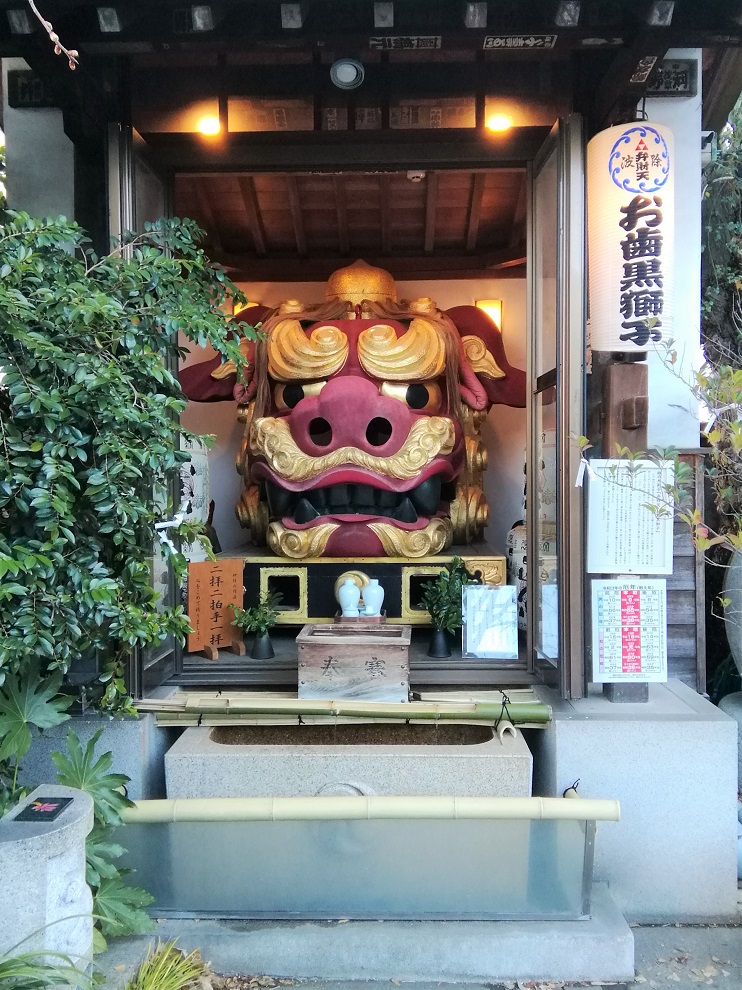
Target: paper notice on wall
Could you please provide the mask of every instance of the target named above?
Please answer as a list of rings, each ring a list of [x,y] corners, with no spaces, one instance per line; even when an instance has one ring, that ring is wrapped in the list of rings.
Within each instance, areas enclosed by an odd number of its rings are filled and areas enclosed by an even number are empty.
[[[670,463],[657,464],[649,460],[594,459],[589,462],[593,473],[589,480],[587,572],[609,574],[671,574],[673,566],[673,531],[674,503],[666,488],[674,484],[674,465]]]
[[[593,678],[594,683],[613,683],[629,681],[663,682],[667,681],[667,643],[666,580],[626,580],[592,580]]]
[[[509,660],[518,659],[518,644],[516,590],[514,586],[468,585],[462,589],[463,644],[462,656],[466,658],[487,658]]]

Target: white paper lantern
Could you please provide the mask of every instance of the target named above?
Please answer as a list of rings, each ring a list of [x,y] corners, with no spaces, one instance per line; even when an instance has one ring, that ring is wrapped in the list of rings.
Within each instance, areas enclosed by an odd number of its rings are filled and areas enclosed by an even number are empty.
[[[610,128],[597,134],[588,144],[587,165],[589,303],[589,342],[593,350],[630,353],[643,352],[673,337],[674,179],[675,164],[672,133],[666,126],[644,122],[635,122]]]
[[[181,508],[187,521],[207,522],[209,513],[210,494],[208,453],[207,449],[200,441],[181,438],[181,448],[189,453],[189,460],[182,463],[180,469],[180,488]],[[201,562],[208,559],[206,551],[200,541],[184,544],[182,550],[184,555],[190,562]]]

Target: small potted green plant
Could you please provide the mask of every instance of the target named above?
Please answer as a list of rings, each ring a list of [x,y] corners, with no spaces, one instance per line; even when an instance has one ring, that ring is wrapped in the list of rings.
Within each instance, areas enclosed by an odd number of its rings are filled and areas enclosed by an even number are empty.
[[[428,656],[442,658],[451,656],[451,650],[448,636],[462,627],[462,589],[464,585],[482,582],[470,574],[461,558],[456,556],[446,566],[437,577],[424,584],[420,605],[429,611],[434,632],[428,652]]]
[[[276,624],[278,615],[278,606],[282,600],[282,595],[278,592],[268,591],[265,595],[261,595],[258,604],[246,608],[242,608],[234,604],[229,605],[235,616],[232,624],[241,629],[243,634],[254,633],[255,639],[250,654],[252,659],[270,659],[275,655],[270,637],[269,630]]]

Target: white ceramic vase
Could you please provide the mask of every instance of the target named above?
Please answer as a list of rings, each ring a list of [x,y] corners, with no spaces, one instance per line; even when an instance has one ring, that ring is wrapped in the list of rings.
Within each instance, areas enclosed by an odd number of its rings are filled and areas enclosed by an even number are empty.
[[[343,616],[350,617],[357,617],[359,614],[358,606],[360,598],[360,590],[352,578],[346,578],[338,590],[338,599]]]
[[[384,598],[384,589],[379,583],[378,579],[370,579],[368,585],[363,588],[364,612],[365,616],[380,616],[382,603]]]

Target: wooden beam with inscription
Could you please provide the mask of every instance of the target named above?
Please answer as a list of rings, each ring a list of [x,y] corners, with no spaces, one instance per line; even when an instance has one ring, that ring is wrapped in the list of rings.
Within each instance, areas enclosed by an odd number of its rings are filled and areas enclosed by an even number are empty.
[[[615,56],[610,67],[597,87],[590,109],[590,132],[594,133],[614,123],[613,115],[622,114],[637,103],[641,98],[644,87],[654,68],[666,55],[669,45],[667,33],[646,29],[638,34],[630,46],[620,49]],[[644,61],[654,59],[647,75],[640,81],[633,82]]]

